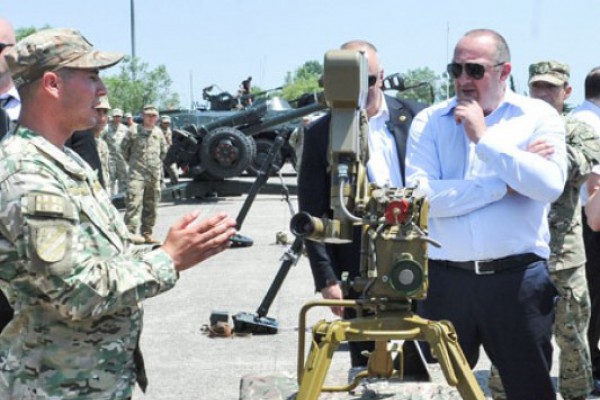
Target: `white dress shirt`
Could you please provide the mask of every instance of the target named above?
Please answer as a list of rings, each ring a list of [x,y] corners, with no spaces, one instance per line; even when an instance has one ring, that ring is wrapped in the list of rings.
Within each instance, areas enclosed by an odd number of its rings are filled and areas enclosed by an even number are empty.
[[[369,151],[369,159],[367,163],[367,170],[369,181],[381,187],[385,185],[398,188],[403,186],[396,142],[393,135],[387,128],[387,123],[389,120],[389,110],[385,100],[382,96],[382,104],[377,114],[369,119],[368,147]]]
[[[13,121],[17,121],[18,119],[21,107],[21,103],[19,95],[17,89],[13,86],[9,91],[4,93],[0,94],[0,101],[7,98],[10,94],[11,98],[5,105],[4,108],[9,117]]]
[[[476,145],[469,140],[462,125],[455,122],[453,113],[457,102],[454,98],[428,108],[417,115],[411,126],[407,149],[407,185],[419,184],[429,198],[429,236],[442,244],[442,248],[428,247],[431,259],[462,261],[495,259],[517,254],[531,252],[547,259],[549,255],[549,234],[547,218],[550,203],[562,193],[567,173],[564,121],[554,109],[543,101],[521,96],[507,89],[504,100],[491,114],[485,117],[487,131]],[[554,154],[548,159],[526,151],[527,145],[536,139],[543,139],[554,146]],[[508,193],[508,187],[513,189],[518,193]]]

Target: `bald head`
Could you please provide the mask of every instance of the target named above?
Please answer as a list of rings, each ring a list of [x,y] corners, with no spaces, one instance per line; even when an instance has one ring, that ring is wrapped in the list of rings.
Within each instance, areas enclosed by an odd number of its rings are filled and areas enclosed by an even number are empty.
[[[376,75],[379,71],[380,67],[377,52],[377,48],[372,44],[366,41],[360,40],[354,40],[344,43],[341,47],[341,49],[346,50],[356,50],[364,52],[367,58],[368,62],[369,75]]]
[[[369,77],[376,77],[375,84],[370,85],[367,96],[366,112],[369,118],[376,114],[381,106],[383,98],[380,88],[382,84],[383,76],[384,72],[379,63],[377,48],[372,44],[363,40],[353,40],[343,44],[341,47],[342,50],[355,50],[363,52],[367,58],[368,64],[368,73]]]
[[[488,38],[494,42],[494,56],[496,62],[510,62],[511,60],[510,51],[507,43],[503,36],[497,32],[493,30],[489,29],[475,29],[465,33],[463,37],[478,38]]]

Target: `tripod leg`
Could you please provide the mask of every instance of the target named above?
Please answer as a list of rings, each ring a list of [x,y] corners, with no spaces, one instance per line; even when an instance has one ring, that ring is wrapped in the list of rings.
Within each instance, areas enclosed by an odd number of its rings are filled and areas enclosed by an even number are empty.
[[[306,362],[297,397],[300,400],[317,400],[322,389],[328,371],[330,367],[333,355],[340,343],[339,337],[344,335],[342,331],[346,328],[338,320],[330,323],[325,323],[313,329],[313,340],[307,361]],[[317,332],[322,328],[326,328],[326,332],[324,335]]]
[[[485,397],[458,343],[456,333],[452,324],[447,321],[443,321],[437,322],[431,321],[422,328],[425,337],[430,345],[435,356],[438,360],[449,385],[456,387],[463,399],[468,400],[484,400]]]

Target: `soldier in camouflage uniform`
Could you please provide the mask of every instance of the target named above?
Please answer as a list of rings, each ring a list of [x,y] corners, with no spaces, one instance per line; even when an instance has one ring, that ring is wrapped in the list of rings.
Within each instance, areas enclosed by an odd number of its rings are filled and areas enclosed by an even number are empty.
[[[107,128],[106,132],[103,133],[103,137],[109,147],[110,155],[110,175],[112,179],[109,186],[110,190],[109,193],[125,193],[127,188],[128,170],[127,163],[123,157],[121,150],[122,141],[127,133],[128,128],[121,121],[123,114],[121,109],[116,108],[112,110],[112,118]]]
[[[141,233],[147,243],[157,243],[152,234],[156,219],[156,211],[161,195],[161,189],[160,185],[163,167],[162,160],[166,157],[167,145],[165,137],[161,130],[156,125],[158,110],[153,105],[146,105],[143,112],[143,123],[129,129],[122,143],[122,152],[125,159],[128,163],[129,171],[127,194],[127,206],[125,216],[125,222],[130,232],[134,235],[140,223],[140,213],[141,215]]]
[[[130,128],[135,125],[137,125],[133,119],[133,117],[132,113],[128,112],[124,114],[125,121],[125,125],[129,128]]]
[[[63,145],[74,131],[88,129],[97,123],[98,114],[95,109],[106,90],[98,71],[119,62],[124,55],[94,50],[89,42],[76,31],[69,29],[45,29],[28,36],[5,54],[22,101],[19,129],[0,144],[0,286],[16,313],[0,337],[0,399],[79,399],[123,400],[131,397],[136,379],[144,377],[143,366],[133,360],[141,332],[143,309],[140,301],[171,289],[178,280],[178,273],[227,248],[230,238],[235,232],[235,220],[222,214],[197,222],[198,213],[189,214],[172,226],[163,246],[131,246],[126,226],[99,183],[95,172],[73,151]]]
[[[108,190],[108,185],[110,185],[110,173],[109,169],[110,161],[110,152],[107,143],[102,137],[102,133],[103,133],[108,121],[108,111],[110,110],[110,106],[107,95],[100,98],[100,104],[96,108],[99,114],[99,122],[92,129],[95,139],[96,146],[101,165],[102,179],[106,186],[105,189]]]
[[[167,150],[172,144],[172,131],[170,127],[171,122],[171,118],[168,116],[162,116],[161,119],[160,127],[165,137],[167,144]],[[173,163],[170,165],[165,167],[170,180],[171,185],[179,183],[178,177],[177,164]]]
[[[567,149],[569,164],[569,174],[563,193],[551,206],[549,221],[551,236],[550,245],[551,253],[548,264],[550,275],[559,293],[555,308],[554,335],[560,351],[559,360],[559,392],[565,400],[585,399],[592,389],[592,370],[587,338],[587,328],[590,316],[590,300],[585,272],[585,252],[583,238],[581,207],[579,193],[593,167],[600,162],[600,142],[592,126],[565,115]],[[564,111],[564,104],[573,89],[569,84],[569,66],[556,61],[543,61],[529,66],[529,85],[531,97],[546,101],[560,112]],[[497,371],[493,369],[489,384],[495,399],[505,399]],[[532,143],[527,150],[545,156],[549,150],[543,143]]]

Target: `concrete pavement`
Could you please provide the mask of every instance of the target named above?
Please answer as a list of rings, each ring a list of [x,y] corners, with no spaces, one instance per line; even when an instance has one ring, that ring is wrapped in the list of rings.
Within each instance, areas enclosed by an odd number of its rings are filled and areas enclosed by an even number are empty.
[[[298,313],[302,305],[311,300],[320,299],[313,291],[312,277],[307,259],[303,256],[297,265],[291,269],[267,315],[279,321],[279,333],[273,335],[235,336],[231,338],[209,338],[202,330],[202,326],[209,323],[209,317],[212,311],[226,311],[231,315],[241,312],[255,313],[281,264],[281,258],[288,246],[275,244],[276,232],[285,231],[293,239],[288,230],[290,211],[282,196],[259,194],[248,214],[240,233],[252,237],[254,245],[248,248],[231,249],[204,262],[192,269],[183,272],[177,286],[169,292],[145,301],[144,329],[141,342],[149,379],[149,386],[145,395],[137,388],[133,399],[156,400],[239,399],[241,378],[252,374],[288,376],[292,384],[296,374]],[[246,196],[236,197],[219,197],[209,200],[183,200],[161,203],[155,235],[159,240],[165,237],[169,226],[185,213],[199,209],[205,217],[223,209],[235,218]],[[342,348],[334,357],[328,377],[328,384],[345,383],[349,364],[349,355]],[[331,320],[332,314],[325,308],[309,313],[309,325],[323,318]],[[479,378],[485,380],[490,365],[482,350],[482,357],[476,369]],[[403,390],[401,384],[385,385],[378,393]],[[323,395],[322,398],[384,398],[380,397],[363,397],[358,395]],[[446,385],[438,371],[436,384]],[[296,197],[291,199],[296,207]],[[295,178],[287,177],[289,183]],[[553,370],[556,377],[556,362]]]

